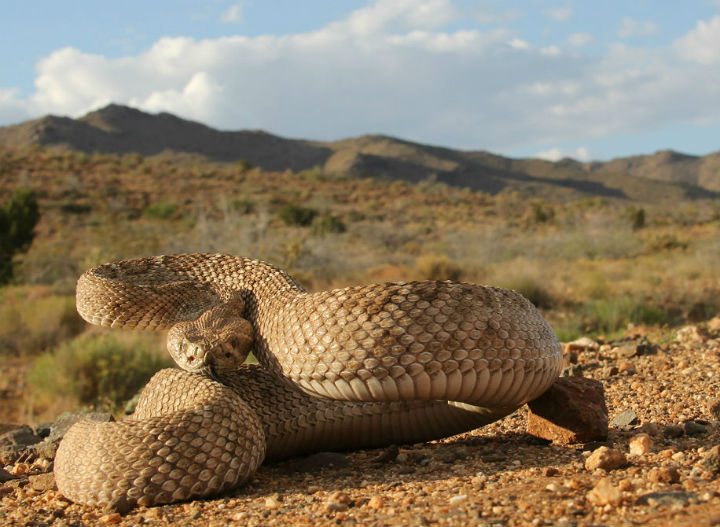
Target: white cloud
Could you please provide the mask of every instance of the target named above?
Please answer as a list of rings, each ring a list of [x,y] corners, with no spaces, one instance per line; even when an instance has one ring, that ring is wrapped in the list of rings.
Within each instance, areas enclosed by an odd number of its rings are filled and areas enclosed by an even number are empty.
[[[226,23],[239,22],[243,21],[243,13],[245,6],[245,1],[238,1],[232,5],[225,11],[221,14],[221,21]]]
[[[511,22],[523,16],[523,12],[517,9],[509,9],[501,11],[490,9],[479,8],[471,11],[471,15],[478,23],[485,24],[497,24]]]
[[[327,27],[331,32],[344,33],[355,35],[367,35],[376,34],[386,29],[431,28],[441,26],[457,17],[457,13],[450,0],[376,0],[372,5],[353,11],[345,20],[331,24]]]
[[[0,89],[0,127],[5,123],[12,123],[19,122],[26,119],[28,115],[26,102],[22,100],[18,97],[18,91],[15,89]]]
[[[544,13],[551,18],[557,21],[565,21],[569,19],[573,14],[573,10],[569,8],[548,8],[543,10]]]
[[[577,47],[581,47],[590,43],[595,39],[592,35],[585,33],[575,33],[570,35],[567,40],[570,45]]]
[[[534,46],[512,29],[477,29],[447,30],[439,21],[452,21],[457,14],[449,0],[379,0],[315,31],[289,35],[235,36],[203,40],[181,37],[160,39],[141,53],[117,58],[89,54],[73,48],[56,50],[38,63],[34,94],[24,99],[11,90],[0,90],[0,123],[48,113],[77,116],[110,102],[129,104],[148,111],[168,111],[224,129],[261,128],[284,136],[331,140],[375,131],[430,143],[507,152],[517,149],[541,149],[546,145],[577,144],[618,132],[626,134],[654,129],[678,122],[720,123],[720,68],[706,66],[719,58],[720,16],[700,24],[670,47],[655,49],[619,44],[604,48],[603,56],[586,55],[569,44]],[[583,151],[572,151],[567,154],[583,159]]]
[[[720,61],[720,16],[715,16],[709,22],[699,21],[694,29],[683,37],[677,40],[674,44],[679,54],[688,60],[694,61],[703,64],[712,64]]]
[[[648,21],[640,21],[626,17],[621,20],[618,32],[618,36],[622,38],[631,37],[640,37],[649,36],[656,33],[658,30],[658,26],[654,22]]]
[[[539,152],[533,157],[550,161],[558,161],[565,158],[569,158],[584,162],[590,160],[591,156],[589,150],[585,147],[579,147],[569,152],[556,147]]]

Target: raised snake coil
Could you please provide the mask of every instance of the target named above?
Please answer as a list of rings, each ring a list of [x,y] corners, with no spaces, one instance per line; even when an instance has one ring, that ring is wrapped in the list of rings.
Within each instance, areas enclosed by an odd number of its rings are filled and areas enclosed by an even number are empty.
[[[138,329],[169,329],[179,321],[195,320],[208,310],[240,298],[254,332],[254,352],[263,368],[245,367],[222,376],[226,386],[201,376],[169,369],[159,373],[147,386],[133,421],[98,426],[83,422],[72,428],[58,450],[55,469],[59,490],[77,502],[120,506],[149,505],[208,495],[230,488],[250,476],[265,457],[296,455],[316,448],[339,449],[428,440],[475,428],[508,414],[546,390],[558,377],[561,366],[561,348],[555,334],[530,302],[514,291],[469,284],[431,281],[378,284],[308,294],[285,272],[260,261],[224,255],[191,254],[138,259],[104,265],[86,272],[77,283],[77,309],[87,321],[105,326]]]

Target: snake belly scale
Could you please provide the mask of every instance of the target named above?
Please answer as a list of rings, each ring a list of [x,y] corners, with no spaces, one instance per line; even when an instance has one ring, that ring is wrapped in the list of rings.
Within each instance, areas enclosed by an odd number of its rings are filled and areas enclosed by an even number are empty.
[[[232,311],[249,322],[254,338],[251,348],[261,365],[222,370],[219,383],[205,375],[164,369],[150,381],[131,420],[100,425],[83,421],[72,427],[59,447],[55,468],[58,487],[69,498],[86,504],[126,507],[157,504],[210,495],[234,487],[251,476],[263,459],[291,456],[319,449],[344,449],[429,440],[469,430],[501,418],[544,392],[558,377],[562,364],[561,347],[552,329],[529,301],[514,291],[450,281],[424,281],[377,284],[308,293],[286,272],[261,261],[227,255],[187,254],[127,260],[97,267],[80,276],[77,288],[77,308],[82,317],[91,323],[117,328],[163,330],[201,317],[215,308],[221,317]],[[212,327],[222,333],[224,325],[213,322]]]

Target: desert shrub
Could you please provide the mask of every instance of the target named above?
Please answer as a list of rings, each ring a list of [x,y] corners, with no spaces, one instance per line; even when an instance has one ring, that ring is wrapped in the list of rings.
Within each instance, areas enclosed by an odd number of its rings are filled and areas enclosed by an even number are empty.
[[[668,323],[670,317],[668,312],[657,306],[643,302],[633,301],[628,295],[619,297],[594,300],[587,304],[584,312],[587,330],[592,333],[599,333],[607,335],[612,335],[625,328],[629,323],[653,325],[663,325]]]
[[[633,230],[639,230],[645,227],[646,221],[646,213],[644,208],[636,208],[632,207],[628,209],[627,213],[631,226]]]
[[[0,306],[0,353],[34,354],[53,346],[78,334],[84,329],[85,324],[76,312],[74,297],[70,296],[52,295],[35,298],[24,298],[23,291],[6,290]]]
[[[241,159],[235,162],[235,166],[239,171],[244,173],[245,172],[250,170],[255,167],[246,159]]]
[[[20,189],[15,191],[8,202],[0,209],[0,284],[8,283],[13,278],[13,258],[15,254],[26,251],[34,239],[35,234],[34,230],[39,218],[39,210],[35,195],[31,190]]]
[[[113,335],[84,334],[59,346],[50,353],[43,354],[34,361],[27,374],[29,390],[37,410],[52,403],[53,399],[69,397],[79,405],[99,407],[116,411],[142,387],[158,369],[171,365],[170,359],[156,342],[134,337],[126,342],[121,341]]]
[[[424,280],[461,280],[463,273],[463,269],[445,256],[431,254],[420,256],[416,259],[412,274],[419,279]]]
[[[520,293],[534,304],[538,308],[544,309],[553,307],[553,298],[546,288],[535,279],[527,276],[512,279],[509,281],[502,283],[503,287],[514,290]]]
[[[677,249],[686,249],[689,244],[687,240],[683,240],[672,234],[668,233],[656,234],[648,240],[645,245],[646,250],[652,252],[667,251]]]
[[[167,219],[171,218],[175,214],[179,207],[175,203],[169,202],[158,202],[148,206],[143,213],[147,218]]]
[[[314,219],[312,223],[312,228],[315,235],[323,236],[329,233],[341,233],[346,232],[346,227],[343,221],[337,217],[329,214],[325,214]]]
[[[278,210],[278,216],[286,225],[293,226],[310,226],[317,215],[317,210],[296,205],[286,205]]]

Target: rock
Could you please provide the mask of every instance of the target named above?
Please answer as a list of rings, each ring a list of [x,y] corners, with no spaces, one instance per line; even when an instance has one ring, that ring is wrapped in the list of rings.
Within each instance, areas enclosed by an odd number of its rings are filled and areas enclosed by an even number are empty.
[[[683,425],[684,433],[688,436],[692,436],[704,434],[707,432],[707,426],[697,422],[693,421],[686,421]]]
[[[677,469],[673,467],[654,467],[649,471],[648,476],[648,480],[654,483],[677,483],[680,479],[680,475]]]
[[[684,431],[683,427],[675,424],[667,424],[663,430],[663,436],[670,438],[675,438],[679,437],[683,435]]]
[[[630,454],[636,456],[640,456],[644,455],[649,452],[652,446],[652,440],[648,433],[641,433],[632,437],[629,442],[629,450]]]
[[[606,478],[601,478],[594,488],[589,491],[586,495],[587,500],[597,506],[603,506],[608,505],[615,506],[619,505],[622,499],[622,495],[620,490],[612,484],[610,478],[604,477]]]
[[[691,503],[697,503],[698,501],[696,494],[688,492],[678,491],[671,491],[667,492],[655,492],[642,495],[637,499],[636,504],[643,505],[649,505],[655,507],[663,506],[675,508],[681,508],[686,506]]]
[[[4,468],[0,467],[0,484],[13,479],[16,479],[16,476],[12,474],[6,470]]]
[[[367,503],[368,507],[372,508],[373,509],[380,509],[383,507],[384,503],[381,497],[377,495],[375,495],[370,498]]]
[[[0,422],[0,437],[7,433],[18,429],[23,427],[23,425],[8,423]]]
[[[349,459],[343,454],[332,452],[320,452],[308,456],[297,461],[291,465],[293,471],[300,472],[314,472],[322,470],[324,468],[344,468],[350,465]]]
[[[701,468],[715,474],[720,474],[720,445],[715,445],[702,455],[704,456],[699,460],[698,465]]]
[[[29,476],[29,483],[30,487],[34,489],[42,492],[55,489],[56,485],[54,475],[52,472]]]
[[[52,423],[42,423],[35,426],[34,429],[35,434],[44,439],[50,435]]]
[[[717,315],[710,320],[709,320],[707,324],[707,328],[710,333],[714,335],[720,335],[720,315]]]
[[[561,444],[580,443],[596,440],[603,440],[607,438],[608,430],[608,414],[602,384],[597,380],[580,377],[561,377],[540,397],[528,403],[529,410],[527,429],[529,434]]]
[[[627,426],[638,423],[638,418],[636,413],[631,409],[627,409],[613,418],[609,425],[610,426],[616,428],[620,427]]]
[[[55,442],[61,440],[69,428],[78,421],[84,418],[99,422],[110,422],[114,420],[113,416],[111,414],[104,412],[86,412],[82,413],[66,413],[61,415],[50,427],[50,433],[46,440],[49,442]]]
[[[336,491],[330,495],[325,503],[325,506],[328,512],[339,512],[347,510],[352,503],[352,499],[346,492],[340,491]]]
[[[449,499],[449,503],[451,506],[456,505],[457,505],[464,502],[468,500],[468,495],[466,494],[461,494],[453,496]]]
[[[720,399],[716,399],[718,400],[710,401],[708,404],[708,410],[712,417],[713,417],[718,420],[720,420]]]
[[[99,522],[102,524],[107,524],[112,525],[121,523],[122,517],[120,513],[114,512],[115,513],[106,514],[99,518]]]
[[[600,349],[600,344],[593,340],[588,337],[583,337],[574,341],[567,343],[565,347],[565,352],[568,353],[574,351],[594,351]]]
[[[575,364],[565,368],[561,372],[561,377],[583,377],[583,370],[582,366],[578,364]]]
[[[278,494],[272,494],[274,495],[267,496],[264,501],[264,505],[266,509],[271,510],[275,510],[281,507],[281,504],[278,498]]]
[[[592,453],[585,461],[585,468],[590,471],[593,471],[597,469],[611,470],[623,467],[627,465],[627,460],[624,454],[618,450],[609,448],[605,446],[601,446]]]
[[[393,461],[397,458],[399,454],[399,448],[395,445],[391,445],[379,453],[376,457],[371,460],[372,463],[387,463]]]
[[[676,341],[682,344],[689,344],[702,343],[706,341],[706,337],[697,325],[690,325],[679,329],[676,335]]]
[[[40,442],[42,438],[35,434],[33,430],[28,425],[23,425],[23,426],[7,432],[0,436],[0,446],[15,446],[26,447]]]

